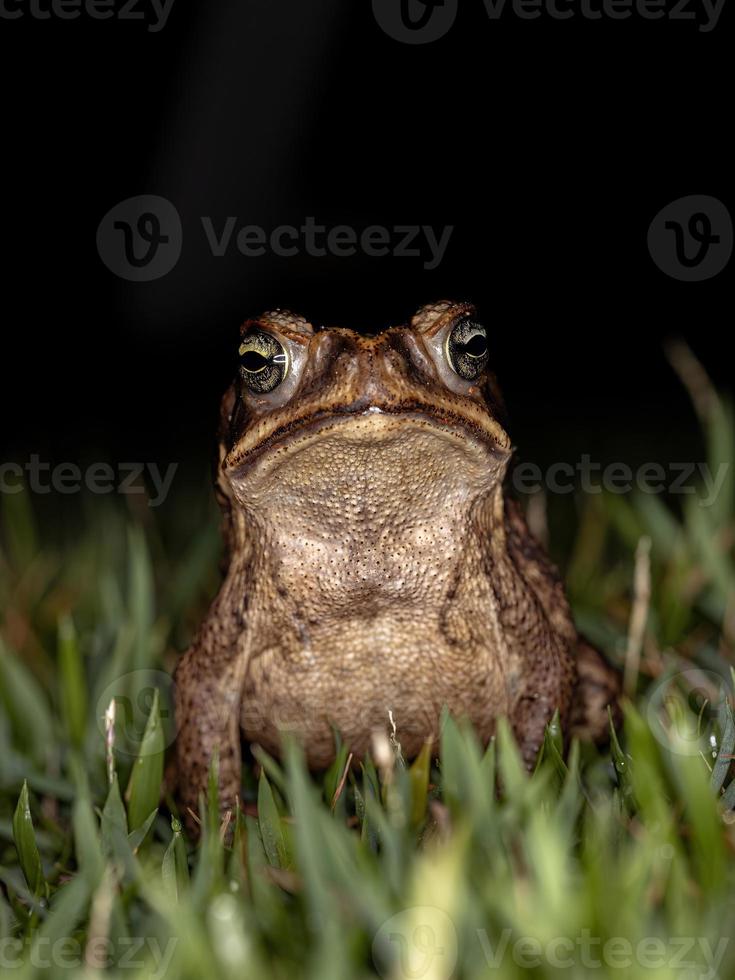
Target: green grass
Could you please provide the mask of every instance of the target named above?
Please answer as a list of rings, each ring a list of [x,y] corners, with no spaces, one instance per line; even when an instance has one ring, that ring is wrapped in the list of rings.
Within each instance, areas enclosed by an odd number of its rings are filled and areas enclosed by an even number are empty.
[[[425,753],[408,767],[390,744],[342,783],[347,750],[338,744],[337,763],[322,777],[307,773],[297,745],[287,743],[281,762],[257,753],[258,766],[244,775],[243,811],[231,815],[229,840],[218,823],[216,798],[200,814],[203,830],[196,847],[182,832],[172,799],[160,797],[166,749],[174,737],[168,676],[216,584],[217,520],[183,500],[172,530],[99,497],[90,501],[81,532],[63,542],[40,531],[27,494],[4,495],[0,589],[0,969],[16,977],[94,975],[104,966],[121,977],[270,978],[410,977],[414,980],[493,977],[730,977],[735,970],[735,791],[731,762],[735,745],[730,672],[735,642],[735,498],[731,475],[715,505],[704,509],[692,495],[679,511],[654,495],[600,495],[580,502],[575,548],[561,558],[579,625],[618,665],[630,658],[624,727],[608,753],[577,744],[563,760],[559,731],[550,729],[535,773],[527,775],[505,725],[486,750],[458,720],[444,719],[439,763]],[[709,465],[732,461],[735,433],[727,406],[712,397],[701,411]],[[639,647],[629,638],[636,548],[645,585],[644,538],[650,541],[650,597]],[[118,699],[114,724],[104,718],[113,694]]]

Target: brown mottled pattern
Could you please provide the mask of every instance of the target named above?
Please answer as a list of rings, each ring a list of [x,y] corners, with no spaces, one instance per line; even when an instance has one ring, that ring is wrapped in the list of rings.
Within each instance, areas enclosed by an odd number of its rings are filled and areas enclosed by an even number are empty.
[[[297,732],[312,768],[326,767],[333,759],[335,726],[358,757],[367,751],[372,731],[387,728],[391,712],[405,756],[415,755],[427,737],[437,736],[442,706],[471,719],[483,739],[488,740],[500,715],[509,717],[528,765],[532,764],[552,713],[558,708],[564,725],[595,739],[605,736],[607,704],[617,698],[618,677],[576,633],[558,576],[527,528],[519,507],[505,495],[504,481],[511,455],[511,442],[502,422],[502,400],[491,372],[471,383],[455,375],[445,358],[444,340],[459,316],[473,313],[471,306],[444,302],[421,309],[408,325],[367,337],[341,328],[320,329],[284,311],[266,314],[243,326],[271,331],[288,350],[293,364],[282,384],[268,395],[256,396],[236,382],[223,399],[216,487],[222,509],[228,564],[221,591],[176,672],[179,791],[184,806],[196,809],[214,752],[218,753],[222,807],[231,807],[241,784],[241,737],[278,754],[283,730]]]

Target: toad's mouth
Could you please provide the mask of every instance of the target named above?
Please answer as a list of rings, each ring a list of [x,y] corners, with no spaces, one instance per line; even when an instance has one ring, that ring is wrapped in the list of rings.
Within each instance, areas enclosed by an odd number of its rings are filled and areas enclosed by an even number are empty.
[[[332,435],[367,444],[395,438],[403,430],[409,431],[424,430],[428,436],[454,444],[463,443],[474,456],[479,454],[496,463],[507,460],[512,452],[508,433],[491,417],[472,418],[464,414],[422,404],[404,403],[387,407],[371,405],[367,408],[319,411],[284,422],[267,432],[248,431],[232,445],[222,464],[225,470],[243,475],[258,464],[268,459],[284,461],[291,452]]]

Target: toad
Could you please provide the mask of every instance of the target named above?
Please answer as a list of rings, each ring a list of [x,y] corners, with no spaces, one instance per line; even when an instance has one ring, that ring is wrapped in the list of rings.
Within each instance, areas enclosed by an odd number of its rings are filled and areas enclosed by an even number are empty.
[[[372,732],[393,727],[405,758],[415,757],[426,740],[437,737],[443,708],[470,721],[486,743],[501,715],[509,720],[526,764],[532,767],[555,709],[566,734],[602,740],[608,728],[607,705],[616,703],[619,676],[576,631],[559,578],[507,488],[512,448],[493,365],[491,337],[470,304],[445,301],[422,307],[408,323],[367,336],[344,328],[318,328],[294,314],[278,310],[245,322],[241,330],[238,376],[222,400],[216,492],[223,513],[226,571],[219,593],[176,672],[177,756],[181,802],[195,812],[216,752],[222,810],[232,807],[241,787],[242,739],[278,755],[283,731],[295,732],[313,769],[328,767],[335,755],[335,729],[358,759],[369,751]]]

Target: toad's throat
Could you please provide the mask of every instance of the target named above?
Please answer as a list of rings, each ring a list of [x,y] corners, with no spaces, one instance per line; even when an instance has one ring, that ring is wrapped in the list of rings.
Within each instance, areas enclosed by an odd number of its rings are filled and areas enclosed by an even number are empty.
[[[366,621],[395,610],[399,617],[419,621],[456,596],[459,579],[476,584],[483,573],[481,542],[492,531],[488,511],[493,511],[494,492],[487,501],[464,480],[451,481],[451,459],[438,479],[427,478],[428,467],[441,464],[434,458],[423,470],[410,468],[401,480],[381,467],[371,473],[372,487],[361,484],[360,466],[341,468],[343,482],[324,484],[323,467],[319,465],[307,486],[290,483],[287,469],[251,498],[255,510],[248,536],[253,548],[255,593],[251,598],[251,608],[262,599],[263,609],[281,608],[289,622],[296,614],[306,623],[349,617]]]
[[[370,615],[395,607],[416,620],[444,602],[458,573],[478,553],[480,536],[486,534],[500,494],[506,459],[499,459],[482,443],[432,421],[370,413],[305,431],[288,445],[264,454],[256,465],[227,474],[245,519],[236,525],[254,559],[254,583],[266,583],[276,605],[290,606],[287,598],[296,596],[302,620],[323,621],[325,616]],[[263,594],[264,609],[273,601]]]
[[[474,515],[487,497],[497,495],[508,462],[489,451],[486,444],[465,437],[462,432],[420,419],[365,414],[304,431],[288,444],[263,455],[256,465],[228,472],[234,495],[243,509],[249,538],[264,555],[310,569],[315,553],[323,560],[370,561],[377,567],[397,551],[419,563],[424,555],[446,560],[453,545],[472,525]]]

